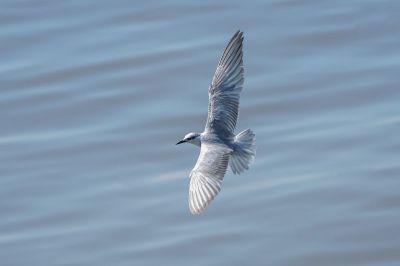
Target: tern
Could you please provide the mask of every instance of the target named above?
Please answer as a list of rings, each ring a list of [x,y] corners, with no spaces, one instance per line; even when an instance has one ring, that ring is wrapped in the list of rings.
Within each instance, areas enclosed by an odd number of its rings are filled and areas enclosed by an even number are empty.
[[[197,162],[192,170],[190,174],[189,199],[189,209],[192,214],[200,214],[209,204],[214,199],[221,189],[222,182],[229,163],[231,169],[234,174],[240,174],[245,170],[249,169],[249,164],[255,159],[256,151],[255,134],[249,129],[243,131],[236,135],[234,133],[238,117],[240,94],[242,90],[244,80],[243,57],[243,32],[237,31],[230,40],[224,50],[208,90],[209,99],[207,120],[204,132],[200,133],[188,133],[176,144],[186,143],[190,143],[200,147],[200,153]]]

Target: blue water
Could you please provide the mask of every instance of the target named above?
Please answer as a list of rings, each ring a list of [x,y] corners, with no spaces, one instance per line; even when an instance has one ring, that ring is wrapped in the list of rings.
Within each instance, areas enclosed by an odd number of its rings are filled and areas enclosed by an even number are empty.
[[[0,14],[0,263],[5,266],[24,265],[294,265],[400,265],[400,30],[400,3],[396,1],[206,1],[200,2],[172,1],[12,1],[2,0]],[[187,201],[189,174],[197,159],[198,149],[189,145],[174,146],[186,132],[203,130],[207,109],[207,90],[220,55],[227,41],[238,28],[245,32],[245,83],[242,95],[238,131],[250,128],[257,133],[257,158],[250,170],[239,176],[228,171],[220,194],[201,216],[190,216]]]

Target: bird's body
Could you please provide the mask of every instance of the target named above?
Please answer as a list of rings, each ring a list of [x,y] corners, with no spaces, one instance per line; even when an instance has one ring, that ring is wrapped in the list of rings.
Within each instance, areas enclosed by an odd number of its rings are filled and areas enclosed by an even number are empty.
[[[243,40],[243,33],[238,31],[231,39],[226,47],[220,60],[209,89],[209,100],[208,115],[205,129],[203,133],[189,133],[178,144],[186,142],[193,144],[200,147],[200,154],[196,164],[190,174],[189,203],[190,211],[194,214],[198,214],[202,212],[220,191],[223,178],[227,170],[228,162],[234,174],[239,174],[249,168],[249,164],[255,158],[255,134],[250,130],[245,130],[236,135],[234,133],[238,116],[240,92],[241,92],[244,79],[243,74],[243,54],[242,50]]]
[[[226,148],[230,148],[231,149],[233,148],[233,144],[234,136],[228,138],[224,136],[219,136],[218,134],[211,132],[206,132],[208,131],[201,133],[200,137],[201,143],[208,143],[217,145],[226,146]]]

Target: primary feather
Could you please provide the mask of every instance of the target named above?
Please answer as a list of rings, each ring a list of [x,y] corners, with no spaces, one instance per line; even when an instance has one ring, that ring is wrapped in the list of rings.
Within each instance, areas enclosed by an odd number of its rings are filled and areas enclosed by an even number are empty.
[[[194,214],[198,214],[204,210],[208,206],[209,202],[213,200],[220,190],[221,188],[222,181],[226,172],[230,154],[232,150],[223,146],[215,144],[204,143],[201,146],[199,157],[195,166],[191,172],[190,177],[189,200],[189,205],[190,211]]]
[[[221,57],[209,89],[209,97],[208,118],[206,124],[205,130],[209,132],[218,132],[219,135],[223,135],[227,137],[231,137],[236,126],[238,115],[240,94],[244,80],[243,73],[243,54],[242,50],[243,44],[243,33],[239,31],[231,38]]]

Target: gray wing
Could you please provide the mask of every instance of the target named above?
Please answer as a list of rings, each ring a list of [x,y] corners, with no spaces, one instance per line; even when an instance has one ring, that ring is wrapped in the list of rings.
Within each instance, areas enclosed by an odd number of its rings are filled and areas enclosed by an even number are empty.
[[[209,89],[209,98],[208,115],[206,125],[206,131],[211,132],[215,132],[219,135],[228,136],[232,136],[236,125],[238,115],[240,94],[244,80],[243,67],[243,54],[242,50],[243,42],[243,33],[238,30],[231,39],[226,47],[220,60]]]
[[[213,144],[202,143],[199,157],[195,166],[190,174],[189,201],[189,207],[192,214],[200,214],[216,196],[221,189],[222,180],[226,172],[230,154],[232,150],[224,146]]]

